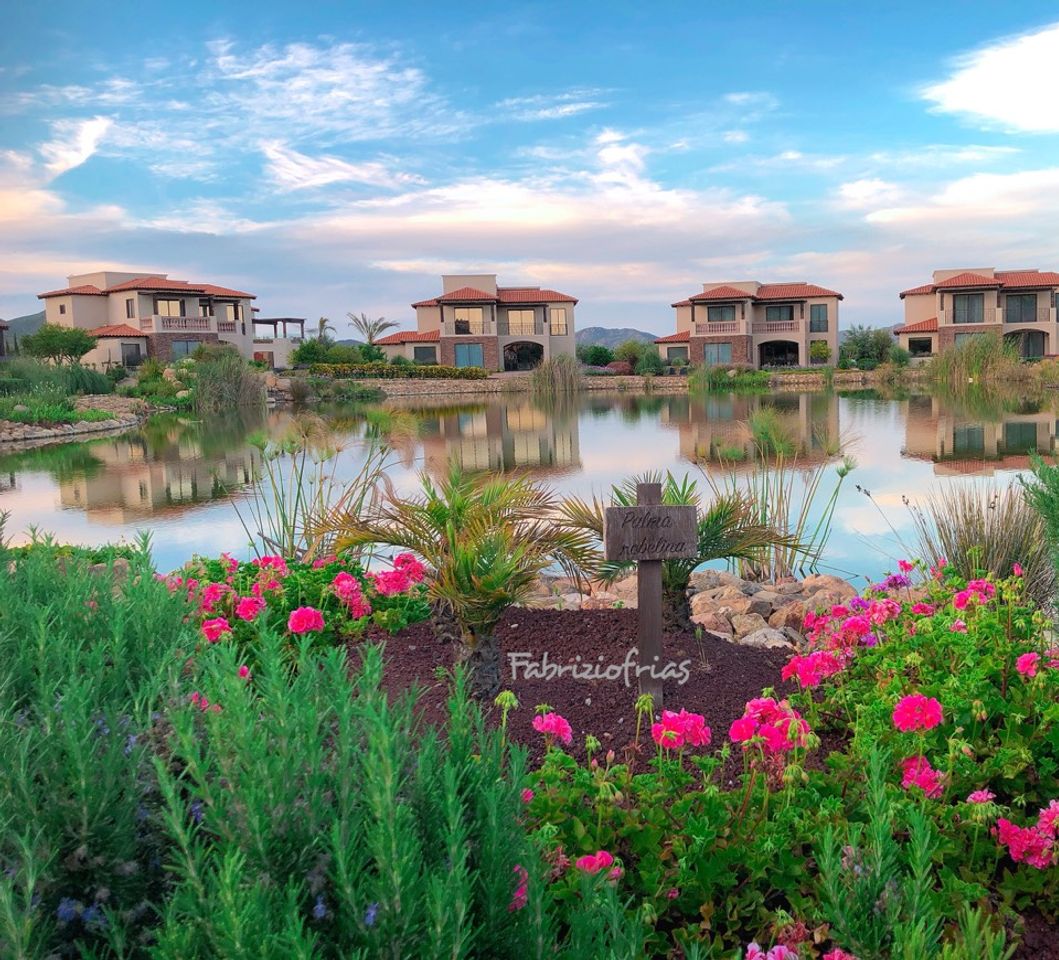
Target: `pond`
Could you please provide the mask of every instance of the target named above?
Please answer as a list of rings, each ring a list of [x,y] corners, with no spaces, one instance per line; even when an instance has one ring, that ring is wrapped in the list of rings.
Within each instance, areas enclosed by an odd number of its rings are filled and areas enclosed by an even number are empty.
[[[907,499],[914,502],[957,485],[1005,486],[1028,465],[1031,452],[1054,453],[1057,423],[1054,401],[1005,398],[971,404],[928,394],[892,395],[861,391],[853,393],[806,392],[765,395],[674,395],[586,394],[565,404],[541,404],[523,393],[458,405],[391,402],[384,417],[396,458],[390,476],[399,491],[413,493],[421,469],[437,475],[453,457],[469,468],[529,472],[546,480],[560,494],[592,495],[633,474],[656,470],[693,475],[708,489],[703,471],[717,478],[746,476],[755,466],[760,445],[781,447],[803,467],[824,466],[823,490],[833,489],[840,450],[857,463],[840,490],[830,541],[820,569],[856,579],[876,579],[910,551],[915,540]],[[299,413],[286,409],[203,421],[173,415],[157,417],[136,431],[91,442],[44,447],[0,456],[0,512],[10,513],[5,532],[18,544],[35,528],[62,541],[94,545],[135,538],[139,531],[151,532],[156,566],[168,571],[196,553],[247,553],[247,539],[231,497],[248,488],[260,459],[259,438],[283,436]],[[380,422],[378,408],[315,410],[326,419],[339,446],[340,476],[355,474],[368,422]]]

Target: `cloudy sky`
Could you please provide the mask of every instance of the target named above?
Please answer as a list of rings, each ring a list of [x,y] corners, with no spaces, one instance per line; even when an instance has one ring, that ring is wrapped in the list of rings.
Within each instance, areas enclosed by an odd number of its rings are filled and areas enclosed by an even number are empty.
[[[857,4],[829,2],[522,3],[514,13],[499,4],[299,2],[39,3],[17,0],[0,33],[0,317],[35,312],[37,292],[63,285],[66,275],[101,267],[151,270],[253,290],[265,314],[341,318],[351,309],[412,323],[410,302],[437,292],[440,272],[497,272],[502,282],[550,285],[579,297],[578,323],[670,331],[673,302],[712,280],[812,281],[844,292],[843,325],[900,320],[897,290],[924,282],[935,266],[1059,267],[1059,16],[1055,2]]]

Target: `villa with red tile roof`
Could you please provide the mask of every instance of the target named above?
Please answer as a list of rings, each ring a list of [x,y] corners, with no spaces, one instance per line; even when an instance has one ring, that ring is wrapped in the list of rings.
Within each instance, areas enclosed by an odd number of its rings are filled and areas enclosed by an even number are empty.
[[[525,286],[503,287],[497,285],[496,274],[442,276],[442,294],[411,304],[416,311],[417,330],[394,333],[376,341],[389,358],[401,355],[414,362],[435,363],[459,367],[476,366],[492,371],[528,371],[554,356],[575,354],[574,308],[578,301],[575,297],[551,289]]]
[[[266,361],[271,367],[286,368],[289,356],[304,333],[304,320],[292,318],[276,320],[257,318],[254,294],[212,284],[170,279],[167,274],[101,271],[68,277],[67,287],[38,295],[45,303],[45,323],[84,329],[97,339],[97,346],[83,358],[84,364],[106,368],[119,365],[133,368],[150,356],[165,362],[192,354],[203,343],[222,342],[235,346],[245,358]],[[298,338],[287,337],[291,325],[299,330]],[[281,324],[284,336],[278,336]]]
[[[838,305],[844,296],[835,291],[809,283],[761,283],[754,280],[723,283],[704,283],[702,291],[672,305],[676,312],[676,333],[656,340],[662,360],[669,363],[679,359],[695,364],[722,364],[747,365],[757,368],[773,366],[806,366],[831,362],[838,357]]]
[[[905,323],[895,330],[899,343],[916,358],[930,357],[974,335],[989,332],[999,333],[1017,345],[1022,356],[1029,359],[1059,352],[1056,305],[1059,294],[1059,273],[1034,269],[1000,271],[990,267],[934,270],[932,282],[902,291],[899,296],[904,301]]]

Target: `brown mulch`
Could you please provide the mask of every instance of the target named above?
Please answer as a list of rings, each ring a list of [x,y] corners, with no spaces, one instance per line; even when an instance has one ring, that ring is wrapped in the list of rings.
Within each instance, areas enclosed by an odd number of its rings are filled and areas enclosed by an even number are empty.
[[[583,760],[585,735],[591,734],[601,741],[603,753],[612,748],[619,755],[635,738],[637,685],[634,672],[627,688],[623,680],[525,679],[522,670],[514,680],[507,654],[526,651],[538,661],[546,651],[549,663],[622,664],[629,648],[636,645],[637,612],[628,609],[584,611],[513,609],[506,614],[496,630],[502,651],[501,687],[515,693],[521,707],[508,716],[511,739],[529,748],[531,763],[543,755],[543,739],[531,726],[537,704],[546,704],[569,721],[575,738],[567,752]],[[665,660],[677,662],[690,660],[688,681],[682,685],[671,679],[664,684],[665,708],[703,713],[717,745],[722,742],[732,721],[742,715],[746,701],[759,695],[764,687],[780,685],[779,671],[789,656],[783,651],[747,648],[704,635],[700,641],[691,631],[667,634],[664,639]],[[425,721],[442,722],[448,685],[435,676],[435,669],[452,667],[452,650],[436,640],[429,623],[419,623],[385,639],[386,647],[385,687],[395,694],[417,683],[423,691],[418,704]],[[500,712],[490,706],[490,718],[497,723]]]
[[[1020,945],[1012,960],[1059,960],[1059,926],[1050,922],[1037,912],[1029,912],[1023,916],[1024,926]]]

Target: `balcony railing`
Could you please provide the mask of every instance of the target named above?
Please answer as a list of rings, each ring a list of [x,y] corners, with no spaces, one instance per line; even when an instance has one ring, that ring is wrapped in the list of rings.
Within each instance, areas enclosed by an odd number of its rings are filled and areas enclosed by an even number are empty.
[[[739,321],[717,321],[717,322],[695,323],[695,336],[729,335],[739,333],[742,325]]]
[[[484,320],[479,322],[446,320],[442,323],[441,332],[443,336],[496,336],[496,329],[492,320]]]
[[[146,333],[157,332],[187,331],[198,332],[216,332],[216,320],[208,317],[179,317],[154,315],[152,316],[139,318],[139,327],[141,331]]]
[[[513,323],[504,318],[499,318],[497,322],[497,331],[500,336],[544,336],[544,326],[543,321],[538,319],[532,323],[517,322]]]
[[[236,333],[236,323],[229,321],[218,321],[217,326],[218,333]]]
[[[795,332],[799,330],[799,325],[797,321],[755,321],[753,324],[753,333],[764,333]]]
[[[1035,313],[1027,318],[1020,314],[1017,319],[1011,319],[1005,307],[988,308],[985,312],[984,318],[977,323],[982,324],[1015,324],[1038,323],[1056,323],[1057,313],[1055,306],[1043,306],[1036,309]],[[951,310],[940,310],[938,316],[939,325],[954,324],[960,327],[964,324],[956,324]]]

